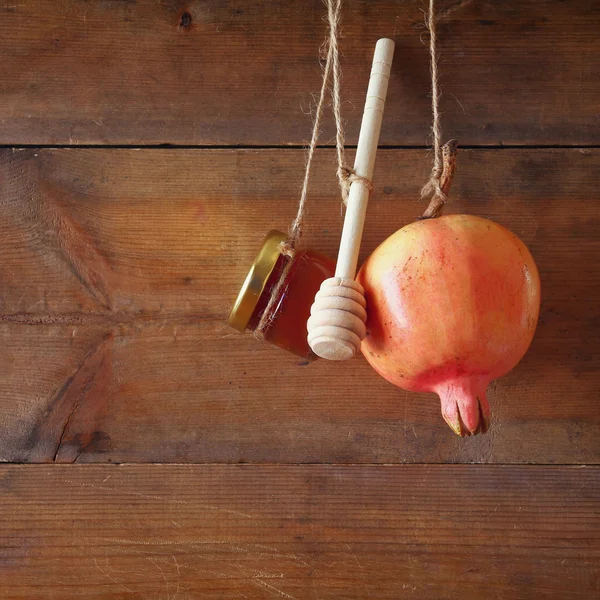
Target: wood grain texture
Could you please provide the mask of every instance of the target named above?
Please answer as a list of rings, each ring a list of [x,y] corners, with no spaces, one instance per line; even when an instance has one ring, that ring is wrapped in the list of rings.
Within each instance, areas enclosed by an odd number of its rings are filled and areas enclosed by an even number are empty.
[[[591,467],[443,466],[417,465],[391,466],[106,466],[14,466],[0,467],[3,525],[0,535],[0,598],[148,598],[181,600],[194,598],[381,599],[465,599],[500,598],[504,600],[597,598],[600,593],[600,469]]]
[[[24,150],[0,149],[0,461],[79,464],[0,465],[0,598],[309,599],[600,599],[600,463],[600,374],[600,213],[598,199],[599,149],[461,150],[449,212],[470,212],[496,220],[518,234],[531,250],[541,273],[543,302],[537,336],[521,365],[489,388],[494,423],[489,434],[461,441],[445,426],[435,396],[399,391],[378,377],[361,357],[342,365],[322,361],[310,365],[227,327],[225,318],[263,235],[273,227],[285,230],[295,215],[305,156],[299,149],[36,149],[37,145],[99,145],[280,146],[305,144],[312,127],[313,94],[320,88],[319,48],[326,33],[322,0],[60,0],[14,0],[0,5],[0,145],[32,146]],[[600,0],[439,0],[444,137],[457,137],[462,145],[597,146],[600,142]],[[343,111],[349,143],[355,145],[374,44],[379,37],[393,37],[397,47],[381,141],[386,146],[423,146],[430,141],[430,85],[421,0],[346,0],[342,20]],[[380,150],[361,254],[361,261],[387,236],[422,213],[418,192],[429,173],[431,155],[419,150]],[[319,150],[311,184],[305,244],[335,257],[342,221],[332,150]],[[331,114],[320,142],[333,143]],[[102,465],[111,462],[208,464]],[[397,463],[546,463],[540,465]]]
[[[324,7],[320,0],[293,2],[286,0],[179,0],[95,1],[63,0],[59,3],[21,0],[0,5],[0,144],[183,144],[258,145],[302,144],[310,137],[312,95],[320,90],[319,48],[325,36]],[[600,124],[597,99],[600,93],[600,2],[596,0],[512,0],[503,2],[439,0],[439,12],[449,11],[439,28],[445,133],[467,144],[599,144]],[[420,38],[424,31],[423,2],[419,0],[376,2],[350,0],[344,5],[342,27],[344,117],[348,120],[348,143],[356,143],[372,51],[378,37],[392,37],[397,46],[381,143],[397,145],[425,145],[429,133],[430,117],[428,50]],[[323,142],[332,141],[332,124],[324,129]]]
[[[274,227],[285,228],[294,216],[305,154],[296,150],[64,150],[4,151],[0,156],[0,412],[1,416],[0,458],[7,461],[114,462],[438,462],[597,463],[600,458],[600,423],[597,406],[600,383],[599,321],[598,317],[600,230],[597,189],[600,150],[498,150],[461,152],[450,212],[467,211],[494,219],[518,234],[531,250],[541,273],[543,302],[539,327],[530,351],[515,370],[491,386],[492,432],[469,440],[458,440],[441,419],[438,398],[399,391],[378,377],[360,357],[344,365],[321,362],[310,365],[226,326],[227,314],[264,233]],[[380,150],[361,254],[363,260],[381,240],[422,212],[417,193],[430,168],[425,151]],[[305,243],[334,257],[341,226],[338,191],[333,175],[334,153],[320,150],[311,188]]]

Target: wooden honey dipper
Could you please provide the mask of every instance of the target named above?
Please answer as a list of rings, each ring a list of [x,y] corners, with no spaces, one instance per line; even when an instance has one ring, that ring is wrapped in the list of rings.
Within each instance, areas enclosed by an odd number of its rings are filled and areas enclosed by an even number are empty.
[[[366,333],[366,302],[363,288],[355,279],[359,253],[374,166],[395,44],[391,39],[382,38],[376,44],[355,159],[354,172],[356,176],[351,183],[337,261],[335,276],[324,281],[316,295],[307,324],[309,344],[315,354],[328,360],[345,360],[354,356],[360,349],[361,342]]]

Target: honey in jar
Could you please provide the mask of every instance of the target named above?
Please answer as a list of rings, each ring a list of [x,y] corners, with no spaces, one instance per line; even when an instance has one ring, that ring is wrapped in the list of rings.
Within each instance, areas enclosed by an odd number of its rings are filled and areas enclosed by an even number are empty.
[[[287,235],[279,231],[271,231],[267,235],[238,295],[229,318],[229,324],[239,331],[256,330],[262,320],[265,324],[262,331],[265,340],[272,344],[307,360],[313,360],[317,358],[308,345],[306,325],[316,293],[324,280],[333,276],[335,271],[335,261],[309,249],[296,250],[293,259],[280,253],[280,244],[287,239]],[[277,294],[275,301],[270,304],[269,315],[264,315],[273,293]]]

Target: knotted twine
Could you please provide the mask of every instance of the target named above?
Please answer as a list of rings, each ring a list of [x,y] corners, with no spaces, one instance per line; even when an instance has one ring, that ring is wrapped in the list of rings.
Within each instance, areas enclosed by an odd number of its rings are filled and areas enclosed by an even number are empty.
[[[432,171],[429,179],[421,190],[421,200],[431,200],[421,218],[432,218],[440,215],[443,206],[447,200],[447,197],[456,166],[456,154],[457,142],[453,139],[442,146],[441,141],[442,135],[439,105],[441,96],[438,71],[437,32],[437,21],[449,15],[448,10],[437,18],[435,14],[435,0],[430,0],[426,23],[430,36],[430,61],[432,109],[433,120],[431,129],[433,138],[433,148],[434,154]],[[453,9],[469,4],[469,0],[464,0]]]
[[[337,176],[343,203],[347,203],[350,187],[353,182],[359,182],[372,191],[372,184],[369,179],[357,175],[354,169],[348,165],[345,155],[345,137],[340,105],[341,70],[338,45],[342,0],[327,0],[329,34],[320,51],[326,56],[321,89],[316,109],[311,139],[308,149],[303,182],[297,214],[290,227],[288,238],[280,244],[279,251],[291,259],[295,256],[296,248],[303,234],[303,225],[312,163],[320,132],[324,104],[328,88],[331,94],[333,112],[336,128]],[[456,164],[456,140],[451,140],[442,147],[441,140],[442,135],[439,103],[441,95],[438,72],[437,37],[435,9],[435,0],[430,0],[426,24],[430,34],[430,66],[432,86],[432,129],[434,154],[433,165],[430,177],[421,190],[421,199],[430,199],[430,203],[421,218],[431,218],[439,215],[445,202],[454,173]],[[255,332],[258,337],[262,336],[272,320],[273,307],[280,299],[293,260],[289,260],[272,292]],[[454,9],[469,4],[472,0],[463,0]],[[439,17],[445,17],[450,13],[449,9]]]
[[[336,129],[336,149],[338,166],[336,174],[341,191],[343,203],[346,204],[350,187],[353,181],[360,181],[372,190],[371,182],[366,178],[358,176],[352,167],[348,165],[345,155],[345,140],[344,125],[341,115],[341,95],[340,90],[342,77],[339,56],[338,42],[342,0],[327,0],[329,34],[321,49],[322,56],[326,57],[320,94],[316,109],[312,134],[308,149],[304,177],[297,214],[289,230],[289,237],[282,245],[283,253],[291,256],[303,233],[303,223],[313,158],[316,149],[320,131],[327,90],[331,91],[332,106]]]
[[[290,227],[288,238],[280,244],[279,251],[290,258],[295,256],[296,248],[302,236],[309,183],[314,155],[318,141],[327,91],[330,91],[334,118],[336,129],[337,176],[343,203],[347,203],[350,187],[353,182],[359,182],[372,190],[372,185],[369,179],[357,175],[354,169],[347,164],[345,153],[345,142],[344,125],[341,115],[341,71],[338,45],[342,0],[327,0],[328,36],[321,49],[321,55],[325,57],[325,65],[323,70],[321,90],[316,108],[311,139],[308,148],[303,183],[296,216]],[[293,260],[289,260],[271,294],[270,298],[255,332],[258,336],[262,336],[271,321],[274,305],[281,298],[282,287],[286,284],[288,272]]]

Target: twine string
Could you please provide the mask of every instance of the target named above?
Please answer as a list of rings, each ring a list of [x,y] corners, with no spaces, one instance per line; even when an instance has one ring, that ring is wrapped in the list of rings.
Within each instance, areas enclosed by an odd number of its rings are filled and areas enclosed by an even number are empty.
[[[442,188],[441,183],[443,171],[443,156],[441,139],[442,135],[439,105],[441,96],[438,71],[437,34],[436,26],[437,22],[435,15],[435,0],[429,0],[429,11],[426,20],[430,35],[430,40],[429,47],[430,53],[431,93],[432,101],[431,103],[433,120],[431,129],[433,138],[433,146],[434,154],[433,165],[429,180],[426,182],[421,191],[421,199],[425,200],[437,196],[442,203],[446,201],[447,197],[445,192]]]
[[[282,243],[280,248],[283,254],[293,257],[294,249],[302,237],[308,192],[313,160],[320,133],[324,107],[328,89],[331,94],[332,108],[336,129],[337,178],[341,190],[342,200],[346,204],[352,182],[359,182],[372,190],[372,184],[368,179],[357,175],[353,168],[347,163],[345,152],[345,139],[344,122],[341,115],[341,85],[342,73],[339,55],[339,27],[341,15],[342,0],[327,0],[328,35],[323,46],[323,53],[326,57],[323,72],[321,89],[315,112],[312,134],[308,148],[303,182],[296,216],[290,227],[288,239]]]
[[[344,124],[341,114],[341,70],[338,45],[342,0],[327,0],[328,36],[324,43],[322,52],[326,57],[323,71],[321,88],[315,112],[312,134],[308,148],[304,176],[297,213],[290,227],[288,238],[279,245],[279,252],[289,258],[277,283],[272,290],[269,300],[254,333],[259,337],[264,336],[266,330],[272,320],[275,306],[279,302],[287,284],[287,277],[295,255],[297,246],[303,234],[303,230],[308,192],[313,160],[319,137],[327,91],[330,90],[336,130],[337,176],[344,205],[347,200],[351,184],[356,181],[372,189],[371,182],[366,178],[358,176],[352,167],[347,164],[345,154],[345,141]]]

